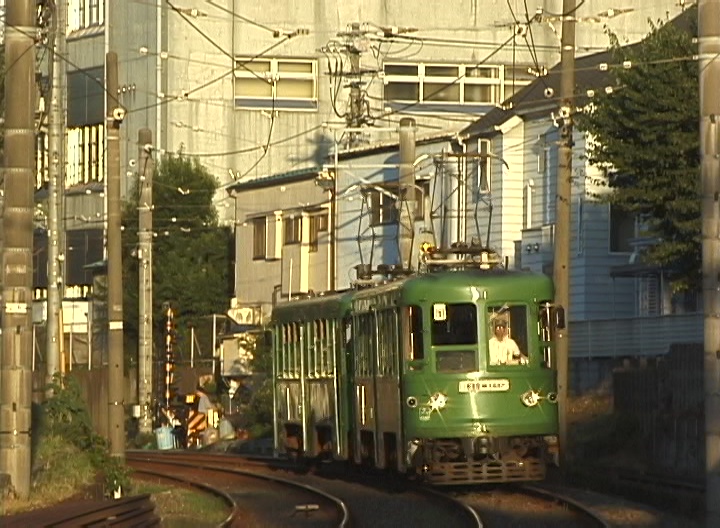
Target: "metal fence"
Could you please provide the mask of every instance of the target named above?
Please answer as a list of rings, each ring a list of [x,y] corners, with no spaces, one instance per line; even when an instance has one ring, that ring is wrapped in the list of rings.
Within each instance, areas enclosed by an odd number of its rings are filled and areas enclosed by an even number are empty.
[[[703,343],[704,322],[702,313],[687,314],[621,319],[584,321],[571,323],[569,333],[571,358],[579,358],[641,356],[653,356],[666,354],[671,343]]]

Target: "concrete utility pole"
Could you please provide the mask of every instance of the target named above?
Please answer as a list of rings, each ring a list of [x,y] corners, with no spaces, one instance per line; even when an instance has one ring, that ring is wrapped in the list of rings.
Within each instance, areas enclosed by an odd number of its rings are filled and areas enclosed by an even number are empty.
[[[569,15],[563,16],[561,44],[560,115],[561,120],[558,153],[556,212],[554,240],[554,263],[555,303],[565,308],[569,320],[570,308],[570,243],[572,175],[573,124],[575,76],[575,0],[563,0],[563,13]],[[559,412],[559,435],[561,467],[565,467],[567,462],[568,436],[567,432],[569,347],[568,323],[566,328],[558,331],[556,337],[556,354]]]
[[[65,252],[61,210],[65,176],[65,131],[66,107],[65,103],[66,69],[62,59],[66,54],[66,28],[67,24],[66,1],[59,0],[54,3],[53,22],[53,55],[50,64],[51,87],[48,120],[49,179],[48,194],[48,269],[46,366],[47,382],[51,381],[55,374],[62,371],[61,364],[61,343],[64,338],[64,333],[61,327],[61,316],[63,293],[63,281],[62,264]]]
[[[109,348],[108,383],[108,405],[110,452],[111,456],[124,459],[125,441],[124,418],[125,418],[123,389],[124,381],[122,266],[121,245],[120,162],[120,138],[119,129],[125,113],[118,100],[118,60],[116,52],[108,52],[106,56],[106,139],[108,222],[107,235],[108,283],[108,344]]]
[[[415,192],[415,169],[414,165],[416,150],[416,121],[412,118],[402,118],[399,127],[399,173],[398,202],[399,214],[398,233],[400,260],[403,269],[409,270],[413,268],[412,256],[413,252],[415,211],[416,207]]]
[[[720,111],[720,5],[720,0],[700,0],[698,4],[699,40],[700,146],[701,150],[702,238],[702,258],[704,314],[704,380],[705,408],[706,471],[706,527],[720,526],[720,158],[719,129]]]
[[[361,79],[360,60],[361,54],[358,40],[364,36],[360,29],[360,23],[354,22],[351,26],[351,31],[348,35],[350,41],[348,45],[348,50],[351,68],[350,75],[351,79],[350,84],[350,109],[347,118],[347,125],[354,128],[359,127],[364,123],[363,114],[364,115],[361,88]]]
[[[152,189],[154,169],[154,161],[151,155],[152,145],[152,132],[148,129],[141,129],[138,134],[139,158],[138,184],[140,188],[139,201],[139,229],[138,233],[139,241],[138,255],[139,265],[139,325],[138,400],[141,407],[140,432],[145,433],[151,433],[153,428],[152,418],[153,374],[153,315],[152,311],[153,297],[152,282],[153,278],[152,269],[153,206]]]
[[[2,343],[0,369],[0,469],[9,474],[15,493],[25,500],[30,492],[31,447],[30,439],[32,388],[32,293],[33,197],[35,174],[35,68],[36,0],[16,0],[6,3],[5,20],[5,63],[7,68],[5,80],[5,98],[6,102],[4,135],[5,149],[3,231],[4,243],[2,250]]]
[[[358,142],[360,135],[357,129],[367,124],[369,117],[363,89],[361,62],[361,57],[364,47],[365,32],[361,28],[360,22],[353,22],[350,31],[338,33],[337,35],[345,38],[345,48],[350,64],[350,70],[348,74],[342,72],[343,76],[347,75],[349,79],[350,94],[349,107],[345,115],[347,127],[351,129],[349,133],[349,147],[355,146]]]

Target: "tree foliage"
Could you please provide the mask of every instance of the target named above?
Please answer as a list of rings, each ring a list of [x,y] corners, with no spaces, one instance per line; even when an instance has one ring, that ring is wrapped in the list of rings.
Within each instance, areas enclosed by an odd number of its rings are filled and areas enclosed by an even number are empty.
[[[611,69],[615,83],[611,90],[601,91],[577,119],[578,127],[589,133],[594,140],[589,148],[589,162],[607,168],[611,192],[607,197],[608,201],[626,211],[636,214],[644,228],[643,234],[656,242],[642,252],[643,261],[666,269],[676,290],[698,287],[701,267],[700,208],[699,103],[697,62],[692,58],[696,51],[692,39],[697,31],[693,28],[689,31],[672,22],[650,24],[650,34],[637,45],[622,47],[617,37],[611,34],[611,53],[616,67]],[[688,20],[695,20],[697,16],[687,12]]]
[[[167,303],[172,307],[177,331],[176,352],[179,357],[187,357],[190,344],[189,328],[211,328],[213,314],[225,313],[231,293],[232,236],[229,229],[218,224],[218,216],[212,200],[217,188],[217,180],[196,160],[178,154],[166,156],[159,165],[153,177],[153,228],[152,251],[154,344],[156,351],[163,349],[166,318],[164,307]],[[139,261],[137,257],[138,237],[139,188],[136,184],[125,206],[123,215],[124,237],[123,249],[124,275],[124,322],[126,333],[132,343],[137,343],[138,331],[138,299]],[[209,331],[196,333],[200,341],[199,352],[211,353],[211,335]]]

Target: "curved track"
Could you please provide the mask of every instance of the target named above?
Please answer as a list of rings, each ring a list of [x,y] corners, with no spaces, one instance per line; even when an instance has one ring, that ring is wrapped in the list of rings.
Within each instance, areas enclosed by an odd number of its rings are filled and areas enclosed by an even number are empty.
[[[187,452],[168,454],[161,454],[149,452],[134,452],[127,455],[128,464],[137,471],[144,473],[150,472],[178,479],[182,482],[192,482],[220,492],[232,501],[232,513],[222,526],[237,526],[292,527],[297,526],[348,527],[349,517],[347,509],[343,502],[325,491],[275,476],[241,469],[225,463],[216,456],[206,457]]]
[[[438,526],[453,526],[459,528],[477,528],[483,526],[476,512],[458,500],[423,486],[416,486],[406,480],[397,478],[389,474],[375,475],[362,474],[338,464],[322,465],[313,472],[307,471],[285,461],[274,459],[250,460],[235,455],[221,454],[208,454],[201,452],[166,452],[143,456],[173,464],[192,465],[198,468],[221,468],[228,472],[250,473],[293,483],[336,497],[344,506],[347,518],[343,526],[350,525],[357,527],[389,527],[406,526],[434,528]]]

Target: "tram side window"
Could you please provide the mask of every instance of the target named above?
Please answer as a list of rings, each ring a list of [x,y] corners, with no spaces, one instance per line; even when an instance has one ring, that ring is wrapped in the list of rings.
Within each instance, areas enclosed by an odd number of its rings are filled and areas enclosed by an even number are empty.
[[[356,375],[363,377],[370,377],[372,374],[372,367],[371,363],[372,351],[374,347],[375,334],[373,330],[373,325],[372,320],[373,314],[367,313],[357,317],[359,331],[355,343],[356,365]]]
[[[316,368],[318,376],[322,377],[327,374],[326,362],[327,350],[327,330],[326,326],[327,322],[324,320],[318,320],[316,326],[316,333],[315,337],[316,347]]]
[[[280,331],[282,335],[279,356],[279,370],[281,373],[282,377],[287,377],[289,374],[288,361],[288,345],[289,341],[288,330],[288,324],[283,324]]]
[[[543,356],[542,366],[548,368],[553,368],[553,361],[551,343],[553,339],[552,310],[552,305],[549,301],[540,302],[539,310],[538,332],[541,349]]]
[[[527,314],[527,307],[523,305],[512,305],[504,304],[500,306],[490,306],[487,313],[489,365],[527,365],[529,361]]]
[[[318,339],[319,335],[318,329],[319,321],[315,320],[306,324],[306,342],[304,343],[303,352],[306,356],[306,368],[307,376],[311,378],[318,377],[318,365],[319,343]]]
[[[411,361],[424,359],[423,328],[422,311],[421,307],[412,305],[404,308],[406,327],[408,335],[404,338],[406,345],[406,360]]]
[[[338,349],[337,346],[338,322],[332,319],[325,321],[325,357],[324,370],[326,375],[330,376],[334,376],[335,362],[335,354]]]
[[[397,354],[397,315],[395,310],[384,310],[377,313],[377,332],[379,345],[378,356],[378,370],[380,376],[392,376],[396,374]]]
[[[472,345],[477,344],[477,309],[475,304],[469,303],[450,304],[440,303],[435,303],[432,307],[432,324],[431,328],[433,345]]]
[[[301,333],[300,325],[297,323],[292,323],[290,327],[291,329],[291,373],[293,377],[298,377],[301,371],[300,356],[301,341],[300,337]]]

